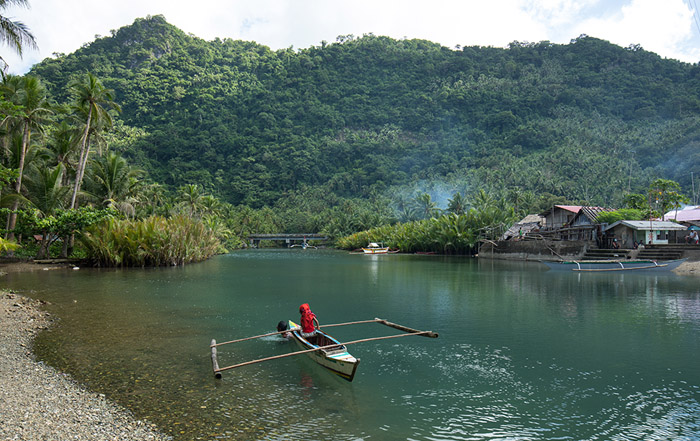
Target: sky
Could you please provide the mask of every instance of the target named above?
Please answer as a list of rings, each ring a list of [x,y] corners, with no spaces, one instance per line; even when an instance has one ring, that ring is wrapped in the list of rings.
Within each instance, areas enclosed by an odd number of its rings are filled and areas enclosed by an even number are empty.
[[[425,39],[453,48],[457,46],[482,46],[505,47],[512,41],[567,43],[583,34],[606,40],[624,47],[634,44],[663,57],[694,63],[700,62],[700,0],[394,0],[202,0],[194,3],[174,0],[29,0],[30,9],[12,7],[0,12],[3,16],[27,25],[37,40],[39,50],[26,50],[21,60],[7,45],[0,46],[0,55],[9,65],[8,73],[24,74],[35,64],[55,53],[69,54],[94,40],[96,35],[109,36],[111,31],[132,24],[135,19],[149,15],[163,15],[167,21],[188,33],[207,40],[220,39],[251,40],[268,46],[274,50],[292,47],[299,49],[335,42],[338,36],[351,34],[357,36],[370,33],[396,38]]]

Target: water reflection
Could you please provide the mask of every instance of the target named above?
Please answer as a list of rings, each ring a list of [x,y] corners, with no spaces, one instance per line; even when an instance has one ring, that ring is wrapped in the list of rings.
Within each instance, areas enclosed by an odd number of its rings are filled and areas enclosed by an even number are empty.
[[[692,438],[700,432],[700,292],[696,280],[669,275],[549,273],[541,264],[502,262],[432,256],[361,256],[326,251],[258,250],[223,256],[201,265],[175,269],[45,272],[51,274],[9,275],[3,281],[7,288],[31,290],[32,295],[51,301],[50,309],[62,320],[37,340],[39,356],[161,426],[179,440],[210,439],[500,439],[647,439]],[[323,324],[380,317],[441,333],[438,340],[413,337],[350,347],[353,354],[363,360],[353,384],[323,371],[305,356],[227,371],[221,381],[213,380],[207,346],[212,337],[222,340],[273,331],[279,319],[295,319],[298,304],[309,301]],[[292,350],[281,338],[268,338],[220,348],[221,366]],[[343,341],[394,333],[380,324],[335,328],[333,334]]]

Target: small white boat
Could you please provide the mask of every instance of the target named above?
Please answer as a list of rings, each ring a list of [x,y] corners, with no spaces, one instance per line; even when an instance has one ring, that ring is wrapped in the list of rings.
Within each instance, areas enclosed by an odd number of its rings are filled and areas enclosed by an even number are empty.
[[[299,247],[305,250],[309,248],[317,249],[317,247],[309,244],[306,242],[305,242],[301,244],[295,244],[290,247],[291,248]]]
[[[365,255],[366,254],[387,254],[389,251],[389,247],[384,247],[383,244],[371,242],[367,247],[363,247],[362,249]]]
[[[356,358],[347,352],[346,346],[340,343],[334,338],[320,330],[317,330],[316,335],[308,338],[302,337],[299,325],[289,320],[289,326],[292,330],[291,335],[303,350],[319,348],[317,351],[307,352],[308,356],[317,363],[345,380],[352,381],[360,361]]]

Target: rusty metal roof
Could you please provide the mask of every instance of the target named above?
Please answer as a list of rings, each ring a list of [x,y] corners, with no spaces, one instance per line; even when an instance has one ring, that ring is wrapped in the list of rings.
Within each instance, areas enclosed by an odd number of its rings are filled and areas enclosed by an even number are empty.
[[[604,212],[611,212],[616,210],[609,208],[598,207],[584,206],[580,210],[580,214],[588,217],[591,221],[595,221],[600,214]]]

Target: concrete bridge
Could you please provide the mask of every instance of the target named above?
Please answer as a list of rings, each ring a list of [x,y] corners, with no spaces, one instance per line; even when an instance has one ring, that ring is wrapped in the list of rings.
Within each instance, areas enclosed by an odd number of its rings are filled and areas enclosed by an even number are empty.
[[[248,239],[251,247],[258,247],[261,240],[284,241],[287,247],[292,246],[295,242],[299,242],[303,245],[312,240],[319,241],[323,241],[328,239],[328,237],[324,235],[316,233],[299,233],[294,234],[276,233],[272,234],[252,234],[248,236]]]

